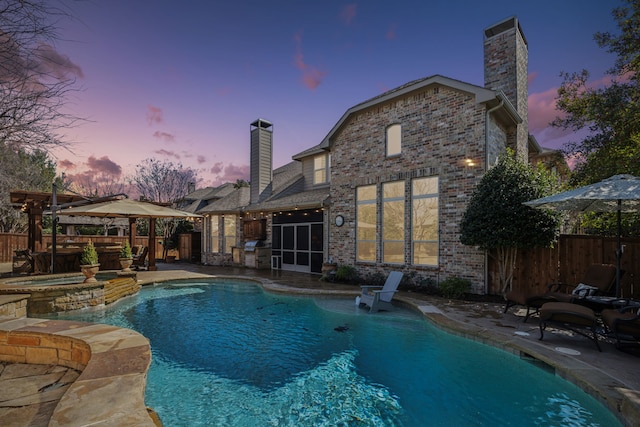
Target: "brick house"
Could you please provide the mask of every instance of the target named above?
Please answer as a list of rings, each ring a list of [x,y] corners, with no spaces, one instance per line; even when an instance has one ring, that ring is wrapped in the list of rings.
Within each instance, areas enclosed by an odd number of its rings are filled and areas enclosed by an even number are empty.
[[[527,78],[528,46],[517,18],[512,17],[484,29],[484,87],[437,75],[413,81],[349,108],[319,144],[293,156],[293,162],[275,171],[271,171],[272,124],[259,120],[252,124],[251,187],[248,197],[223,206],[225,197],[198,212],[205,215],[205,240],[220,240],[223,213],[235,215],[235,246],[239,248],[247,232],[270,248],[271,267],[319,273],[323,262],[330,259],[341,265],[352,265],[362,274],[402,270],[440,281],[452,276],[470,279],[476,292],[485,293],[487,262],[485,253],[459,243],[459,225],[473,190],[485,172],[509,146],[526,161],[530,152],[540,152],[540,147],[528,133],[527,104]],[[205,243],[203,262],[215,263],[218,244]],[[235,262],[245,263],[240,249]]]

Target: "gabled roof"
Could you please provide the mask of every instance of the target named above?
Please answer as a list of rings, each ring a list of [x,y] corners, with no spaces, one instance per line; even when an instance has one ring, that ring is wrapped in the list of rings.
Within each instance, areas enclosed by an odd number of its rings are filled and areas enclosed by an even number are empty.
[[[448,87],[452,89],[472,94],[475,98],[477,103],[486,103],[491,107],[498,105],[504,109],[504,119],[512,121],[519,124],[522,120],[516,110],[504,94],[500,91],[490,90],[483,87],[467,83],[440,75],[434,75],[429,77],[412,81],[367,100],[348,109],[330,131],[320,144],[295,155],[291,158],[298,160],[310,155],[315,154],[330,149],[330,143],[333,136],[338,131],[351,115],[379,104],[387,102],[393,99],[424,88],[431,85],[439,85]]]
[[[250,187],[240,187],[238,188],[234,188],[232,192],[221,198],[210,203],[206,206],[198,210],[198,214],[213,213],[238,212],[244,209],[250,202]]]

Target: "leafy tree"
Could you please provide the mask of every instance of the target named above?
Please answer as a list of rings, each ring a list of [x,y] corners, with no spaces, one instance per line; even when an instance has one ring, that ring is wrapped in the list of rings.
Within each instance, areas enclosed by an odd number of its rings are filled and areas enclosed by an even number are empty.
[[[558,236],[558,215],[554,212],[534,209],[521,203],[538,198],[551,193],[557,182],[553,175],[540,167],[535,169],[515,158],[511,149],[500,157],[497,164],[484,175],[474,192],[462,219],[460,242],[466,245],[476,246],[485,251],[499,263],[501,292],[505,294],[511,287],[517,252],[521,248],[543,247],[551,245]]]
[[[64,177],[56,177],[56,165],[45,151],[37,150],[29,152],[24,149],[11,147],[0,142],[0,231],[8,233],[24,233],[28,228],[27,217],[10,204],[10,191],[15,190],[40,191],[51,191],[52,183],[57,182],[60,188],[63,184]]]
[[[587,130],[589,135],[582,140],[569,143],[564,149],[568,156],[578,160],[570,179],[570,185],[576,187],[593,183],[617,174],[640,175],[640,42],[640,0],[625,0],[625,6],[613,9],[613,16],[620,30],[619,34],[600,32],[595,34],[594,38],[598,45],[617,56],[613,66],[607,73],[611,78],[611,83],[603,87],[596,87],[589,82],[589,73],[586,69],[574,74],[562,73],[564,80],[558,91],[557,108],[565,114],[552,121],[553,126],[578,131]],[[589,213],[582,218],[583,229],[589,233],[609,235],[615,234],[615,214],[601,213]],[[640,229],[640,215],[624,214],[623,234],[634,234]]]

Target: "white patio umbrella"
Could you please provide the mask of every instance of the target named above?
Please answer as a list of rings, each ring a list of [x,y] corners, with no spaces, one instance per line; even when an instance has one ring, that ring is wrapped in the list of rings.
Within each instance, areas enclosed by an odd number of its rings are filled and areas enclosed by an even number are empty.
[[[542,198],[526,202],[523,204],[536,208],[543,208],[567,211],[588,212],[617,212],[617,242],[616,257],[617,263],[616,286],[616,297],[620,292],[620,261],[622,253],[621,240],[621,212],[640,212],[640,178],[625,174],[613,176],[596,183]]]

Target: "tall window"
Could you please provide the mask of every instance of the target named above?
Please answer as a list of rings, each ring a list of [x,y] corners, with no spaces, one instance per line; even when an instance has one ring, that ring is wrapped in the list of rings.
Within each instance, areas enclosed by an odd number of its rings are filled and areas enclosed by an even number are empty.
[[[376,185],[360,186],[356,190],[356,257],[357,261],[376,262]]]
[[[388,263],[404,263],[404,243],[405,229],[404,225],[405,181],[384,183],[382,187],[382,254],[383,262]]]
[[[386,134],[386,155],[387,157],[401,154],[402,143],[402,139],[401,132],[402,134],[402,129],[400,124],[394,124],[387,127]]]
[[[327,158],[328,158],[327,154],[322,154],[314,157],[314,184],[322,184],[328,182],[328,162]]]
[[[438,228],[438,177],[418,178],[412,181],[412,228],[413,264],[420,265],[438,265],[438,241],[439,237]]]
[[[210,253],[217,253],[220,251],[220,247],[219,243],[220,239],[219,228],[219,216],[215,215],[210,217]]]
[[[236,215],[225,215],[224,218],[224,253],[232,253],[232,249],[236,244]]]

